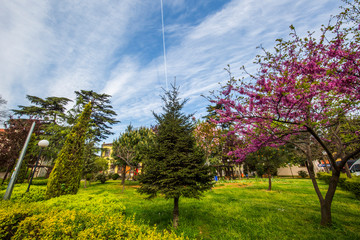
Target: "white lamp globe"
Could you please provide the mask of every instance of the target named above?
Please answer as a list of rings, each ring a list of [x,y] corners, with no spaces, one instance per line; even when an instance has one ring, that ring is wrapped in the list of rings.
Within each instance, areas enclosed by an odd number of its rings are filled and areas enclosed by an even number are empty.
[[[49,145],[49,141],[45,140],[41,140],[40,142],[39,140],[38,146],[43,147],[47,147]]]

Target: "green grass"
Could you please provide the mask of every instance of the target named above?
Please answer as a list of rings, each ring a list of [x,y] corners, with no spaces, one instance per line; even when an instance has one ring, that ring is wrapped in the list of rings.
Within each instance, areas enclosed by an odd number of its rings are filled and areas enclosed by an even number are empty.
[[[245,180],[229,183],[218,183],[214,189],[206,193],[201,200],[180,198],[180,225],[176,232],[194,239],[348,239],[360,239],[359,225],[360,213],[360,202],[352,193],[337,189],[332,206],[333,225],[329,227],[320,227],[320,206],[310,179],[273,179],[273,191],[267,192],[267,179],[243,179]],[[171,229],[173,201],[159,197],[152,200],[145,200],[145,196],[136,193],[137,182],[127,182],[125,192],[121,193],[122,187],[119,180],[110,180],[104,184],[93,183],[87,189],[81,188],[77,196],[71,196],[71,201],[85,201],[97,200],[98,196],[111,198],[125,206],[125,216],[131,218],[135,215],[135,223],[141,224],[156,225],[159,230]],[[26,189],[26,184],[22,184],[15,187],[12,201],[22,201],[20,197]],[[53,199],[48,201],[44,201],[40,204],[55,206],[57,201]],[[35,192],[47,186],[32,186],[30,190]],[[321,189],[324,193],[327,186],[322,181],[318,181]],[[110,204],[102,199],[99,204],[99,208],[103,208],[102,204]],[[69,208],[69,204],[57,204],[62,208]],[[109,205],[107,212],[111,213],[112,206]],[[115,210],[113,214],[119,214],[119,210]],[[0,195],[4,195],[4,190],[1,190]],[[93,204],[91,208],[97,208]]]

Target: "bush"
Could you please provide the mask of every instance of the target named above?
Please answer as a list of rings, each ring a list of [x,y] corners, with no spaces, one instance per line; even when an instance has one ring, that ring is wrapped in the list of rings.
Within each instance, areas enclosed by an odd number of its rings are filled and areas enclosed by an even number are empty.
[[[330,179],[331,175],[331,174],[323,172],[319,172],[318,174],[317,172],[317,178],[321,180],[323,180],[328,183],[330,181],[326,179]]]
[[[360,198],[360,177],[354,177],[354,175],[351,179],[347,178],[344,174],[341,174],[339,180],[339,186],[345,190],[352,192],[356,195],[357,198]],[[331,174],[329,173],[318,173],[317,175],[318,179],[326,181],[324,182],[328,184],[329,184],[330,178],[331,178]]]
[[[19,223],[24,220],[24,219],[30,215],[29,210],[29,208],[20,206],[21,205],[3,206],[3,204],[5,205],[5,201],[1,202],[2,206],[1,205],[2,209],[0,209],[0,239],[10,239],[16,232],[18,228]]]
[[[98,174],[96,177],[96,179],[102,183],[103,185],[107,180],[107,176],[104,174]]]
[[[155,228],[140,224],[135,224],[134,218],[126,219],[124,215],[114,211],[114,208],[119,206],[125,209],[125,207],[120,203],[120,199],[115,196],[109,196],[107,193],[94,196],[85,195],[71,195],[56,197],[42,203],[21,204],[10,201],[2,201],[0,208],[0,239],[12,239],[16,240],[31,239],[159,239],[186,239],[181,236],[177,236],[175,233],[166,231],[158,232]]]
[[[329,184],[330,179],[332,175],[333,174],[329,173],[322,172],[317,174],[318,179],[326,181],[324,182],[328,184]],[[345,175],[341,174],[339,180],[339,185],[345,181],[346,181],[347,177]]]
[[[156,228],[152,228],[144,225],[137,225],[134,223],[134,219],[125,219],[123,215],[111,216],[101,213],[96,214],[82,211],[66,210],[64,211],[52,211],[44,214],[34,215],[27,218],[19,224],[17,231],[12,239],[16,240],[25,239],[108,239],[185,239],[182,237],[177,236],[172,232],[170,233],[165,231],[161,232],[156,232]]]
[[[302,171],[298,171],[298,175],[303,178],[305,178],[309,175],[308,174],[306,171],[300,170]]]
[[[104,193],[102,194],[97,194],[96,196],[92,195],[80,195],[82,194],[73,195],[61,196],[57,198],[48,200],[45,204],[52,209],[57,209],[61,210],[65,208],[71,210],[77,210],[86,211],[94,213],[125,214],[125,207],[122,203],[121,199],[114,196]]]
[[[93,179],[94,175],[93,173],[88,173],[85,175],[85,178],[87,181],[91,181]]]
[[[117,180],[120,176],[119,174],[115,173],[111,175],[111,177],[113,180]]]
[[[32,185],[47,185],[48,181],[48,179],[42,178],[37,178],[32,180]]]
[[[354,177],[350,179],[345,179],[347,180],[341,183],[340,182],[340,187],[341,187],[346,190],[352,192],[356,195],[356,197],[360,199],[360,178],[358,177]]]
[[[12,200],[19,202],[25,203],[36,202],[45,200],[45,189],[35,188],[30,188],[29,192],[22,193],[18,195],[14,194],[12,197]]]

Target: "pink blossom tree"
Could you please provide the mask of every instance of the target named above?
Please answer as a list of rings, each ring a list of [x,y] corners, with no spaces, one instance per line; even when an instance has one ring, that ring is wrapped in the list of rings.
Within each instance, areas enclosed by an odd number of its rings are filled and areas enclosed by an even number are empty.
[[[333,170],[328,189],[324,197],[319,190],[312,166],[311,154],[307,154],[308,170],[321,205],[321,225],[331,224],[331,205],[339,179],[341,169],[345,166],[348,160],[360,154],[360,132],[343,126],[352,121],[359,115],[360,101],[360,49],[358,27],[349,28],[349,23],[358,23],[348,18],[349,12],[355,14],[360,8],[359,1],[355,1],[339,15],[335,24],[321,28],[321,38],[317,39],[311,34],[304,38],[299,38],[292,26],[291,40],[284,41],[278,38],[274,53],[269,52],[264,50],[264,56],[258,56],[257,61],[259,65],[258,73],[242,80],[231,79],[225,89],[213,101],[224,108],[217,111],[220,116],[216,124],[231,123],[234,128],[233,134],[243,140],[244,144],[232,152],[241,162],[247,155],[265,146],[277,147],[289,142],[295,143],[294,138],[303,139],[302,150],[309,153],[312,144],[317,143],[327,155]],[[337,158],[342,160],[336,165]]]

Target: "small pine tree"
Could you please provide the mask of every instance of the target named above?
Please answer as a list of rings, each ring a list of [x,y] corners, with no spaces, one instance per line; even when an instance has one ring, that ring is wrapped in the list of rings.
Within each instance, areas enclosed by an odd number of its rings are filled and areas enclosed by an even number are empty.
[[[154,140],[154,144],[144,165],[142,173],[139,177],[140,187],[138,191],[144,194],[148,194],[150,198],[155,197],[158,193],[163,194],[166,199],[174,198],[173,223],[174,228],[178,227],[179,209],[178,205],[180,197],[199,198],[203,192],[210,189],[213,185],[209,167],[205,163],[205,155],[203,151],[196,146],[196,142],[193,133],[194,125],[191,121],[192,115],[184,115],[181,111],[187,99],[181,102],[178,97],[178,89],[172,84],[172,91],[166,91],[162,99],[166,105],[163,107],[164,113],[159,115],[153,113],[158,123],[158,131]]]
[[[84,109],[78,120],[76,125],[72,129],[67,137],[64,145],[58,155],[58,158],[56,159],[54,168],[50,175],[49,180],[47,185],[46,196],[48,198],[56,197],[61,195],[70,194],[76,194],[79,188],[82,172],[83,162],[82,164],[84,146],[86,134],[88,130],[88,125],[90,118],[92,105],[89,102]]]

